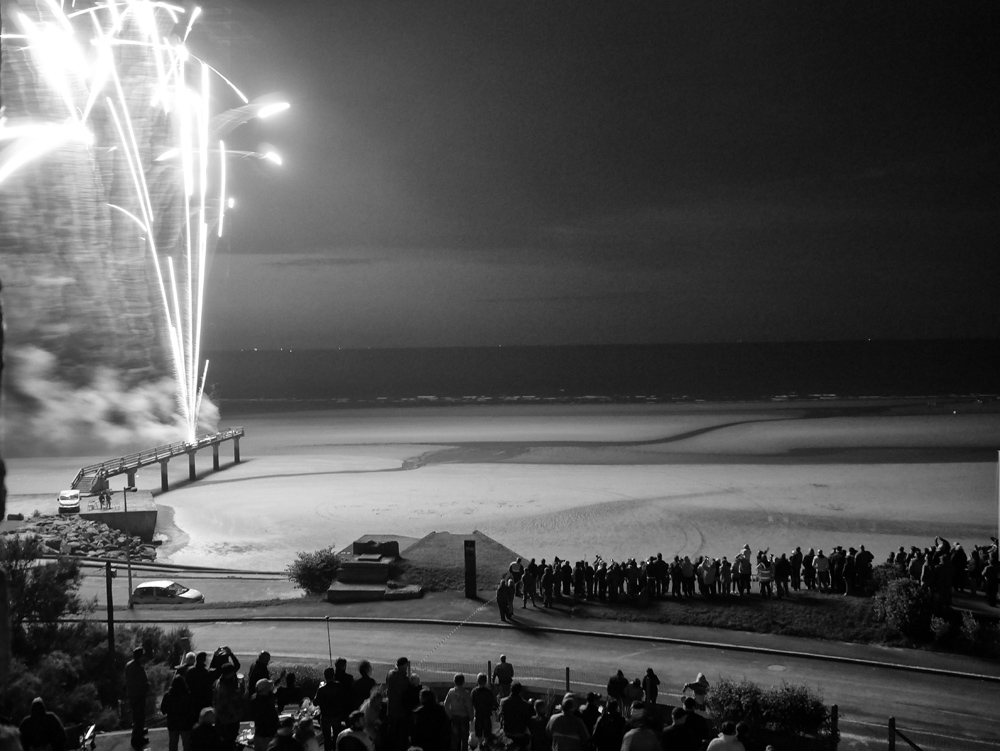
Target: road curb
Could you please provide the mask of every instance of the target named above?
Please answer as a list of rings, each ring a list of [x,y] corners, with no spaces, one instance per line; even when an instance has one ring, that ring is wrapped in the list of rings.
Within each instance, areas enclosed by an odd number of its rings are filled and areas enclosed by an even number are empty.
[[[633,634],[543,626],[515,627],[518,631],[611,638],[750,653],[816,660],[884,669],[888,669],[946,677],[1000,683],[1000,676],[921,666],[818,653],[785,650],[751,645],[693,640],[644,634]],[[186,619],[181,623],[198,624],[237,622],[309,622],[411,624],[416,625],[457,626],[508,630],[512,627],[497,624],[438,619],[335,616],[260,616],[228,619],[222,618]],[[137,623],[180,623],[176,620],[143,620]],[[97,624],[105,622],[89,619]]]

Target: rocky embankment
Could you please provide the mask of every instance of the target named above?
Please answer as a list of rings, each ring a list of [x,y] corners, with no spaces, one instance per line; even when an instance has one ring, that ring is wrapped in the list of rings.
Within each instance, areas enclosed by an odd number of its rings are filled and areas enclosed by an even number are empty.
[[[34,534],[40,537],[44,545],[54,553],[98,558],[125,559],[127,550],[132,560],[141,561],[153,561],[156,557],[156,546],[144,542],[137,536],[129,536],[102,523],[75,516],[32,516],[24,519],[17,529],[9,530],[6,534]]]

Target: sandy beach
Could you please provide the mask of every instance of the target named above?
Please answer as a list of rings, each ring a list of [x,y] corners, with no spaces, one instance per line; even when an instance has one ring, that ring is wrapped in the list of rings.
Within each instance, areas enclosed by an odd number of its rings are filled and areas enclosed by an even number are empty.
[[[997,531],[997,448],[1000,444],[1000,416],[995,405],[965,400],[954,404],[894,402],[656,405],[509,405],[274,412],[223,416],[222,426],[244,426],[240,465],[224,449],[222,471],[212,473],[210,452],[198,455],[199,480],[188,484],[186,461],[170,464],[172,490],[160,495],[158,467],[139,473],[137,486],[153,490],[162,509],[156,534],[164,541],[160,557],[178,563],[268,569],[283,569],[297,551],[346,545],[367,532],[418,537],[433,531],[466,532],[477,529],[526,556],[579,558],[709,554],[731,556],[743,544],[775,550],[864,544],[880,559],[899,545],[927,545],[937,533],[968,545],[985,542]],[[8,459],[9,512],[51,511],[47,497],[68,486],[79,466],[109,456]],[[124,484],[124,476],[112,479],[116,489]]]

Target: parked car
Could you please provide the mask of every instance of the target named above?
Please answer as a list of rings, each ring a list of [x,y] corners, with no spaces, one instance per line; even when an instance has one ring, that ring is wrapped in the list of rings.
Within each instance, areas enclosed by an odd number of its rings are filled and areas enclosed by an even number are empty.
[[[61,490],[57,498],[58,508],[58,513],[63,514],[80,513],[80,491],[75,489]]]
[[[140,583],[134,590],[129,600],[130,605],[139,604],[160,604],[177,605],[203,603],[205,598],[203,594],[197,590],[186,587],[179,583],[168,580],[159,580]]]

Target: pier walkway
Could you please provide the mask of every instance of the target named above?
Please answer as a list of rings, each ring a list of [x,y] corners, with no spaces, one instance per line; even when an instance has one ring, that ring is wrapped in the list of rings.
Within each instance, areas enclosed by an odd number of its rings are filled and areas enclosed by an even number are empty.
[[[169,490],[168,474],[167,467],[170,459],[186,454],[188,458],[190,480],[196,480],[195,455],[199,449],[211,447],[213,452],[213,470],[220,469],[219,447],[223,442],[232,440],[234,445],[234,463],[240,463],[240,450],[239,441],[244,435],[244,428],[238,427],[197,437],[193,442],[178,442],[159,446],[132,454],[81,468],[72,482],[71,488],[80,490],[81,495],[96,494],[107,488],[107,478],[126,473],[129,488],[135,489],[135,473],[142,468],[159,462],[161,468],[161,489],[164,493]]]

